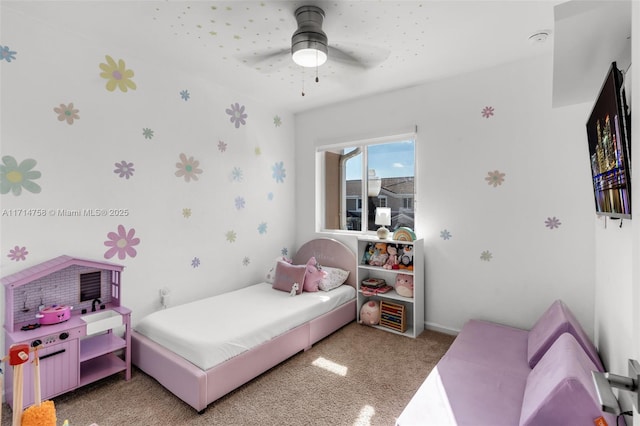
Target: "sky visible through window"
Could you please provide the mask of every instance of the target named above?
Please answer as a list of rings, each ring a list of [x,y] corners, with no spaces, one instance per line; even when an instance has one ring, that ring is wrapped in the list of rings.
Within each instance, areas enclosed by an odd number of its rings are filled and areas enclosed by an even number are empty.
[[[414,176],[414,168],[415,162],[414,155],[415,153],[413,140],[403,141],[390,143],[371,145],[368,146],[368,157],[369,169],[374,169],[377,177],[381,178]],[[347,162],[347,180],[362,180],[361,156],[359,155]]]

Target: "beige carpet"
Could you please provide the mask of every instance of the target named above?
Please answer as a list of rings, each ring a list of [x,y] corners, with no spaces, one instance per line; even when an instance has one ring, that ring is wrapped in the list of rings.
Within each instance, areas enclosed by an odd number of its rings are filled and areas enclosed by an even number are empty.
[[[59,425],[67,418],[72,426],[87,426],[94,422],[101,426],[146,425],[392,425],[419,386],[453,341],[453,336],[427,331],[416,339],[408,338],[352,323],[312,347],[309,351],[300,353],[212,404],[200,415],[144,373],[134,367],[131,381],[125,382],[121,373],[54,399]],[[2,415],[2,425],[10,425],[10,410],[5,404]]]

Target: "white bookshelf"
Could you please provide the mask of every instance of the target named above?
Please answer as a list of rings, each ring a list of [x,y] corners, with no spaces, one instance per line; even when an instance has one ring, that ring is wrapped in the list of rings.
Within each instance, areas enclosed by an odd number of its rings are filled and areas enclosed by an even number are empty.
[[[358,263],[357,274],[358,291],[357,296],[357,319],[360,323],[360,308],[370,300],[385,301],[403,305],[405,310],[406,330],[402,332],[382,325],[373,325],[378,329],[414,338],[421,334],[424,329],[424,269],[423,240],[419,239],[412,241],[399,241],[388,239],[380,239],[373,237],[358,237],[358,248],[357,259]],[[413,248],[413,269],[386,269],[380,266],[373,266],[363,262],[365,253],[370,244],[381,243],[391,244],[397,247],[407,246]],[[361,285],[362,281],[368,278],[384,279],[386,284],[395,288],[386,293],[371,295],[367,295],[362,292]],[[398,294],[395,290],[396,278],[398,274],[405,274],[413,276],[413,282],[414,286],[413,297],[405,297]]]

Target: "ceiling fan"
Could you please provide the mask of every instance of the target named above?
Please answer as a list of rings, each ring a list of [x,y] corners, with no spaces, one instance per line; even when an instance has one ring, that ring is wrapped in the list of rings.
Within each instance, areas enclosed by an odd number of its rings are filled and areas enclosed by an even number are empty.
[[[267,53],[256,53],[244,60],[253,66],[267,70],[275,63],[287,55],[291,55],[293,62],[303,67],[309,67],[318,68],[328,61],[335,62],[362,69],[368,69],[376,66],[388,58],[389,51],[380,47],[350,44],[348,49],[342,47],[345,43],[340,43],[341,46],[329,44],[327,36],[322,27],[325,16],[324,10],[316,6],[308,5],[299,7],[295,10],[294,15],[297,22],[297,28],[292,36],[290,47]]]

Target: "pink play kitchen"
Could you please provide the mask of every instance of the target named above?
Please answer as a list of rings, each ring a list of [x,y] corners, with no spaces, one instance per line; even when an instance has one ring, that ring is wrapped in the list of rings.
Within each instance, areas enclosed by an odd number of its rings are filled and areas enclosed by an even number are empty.
[[[26,344],[32,347],[39,347],[40,372],[42,399],[49,399],[116,373],[124,372],[125,381],[131,378],[130,335],[130,310],[120,304],[121,296],[121,278],[123,266],[110,263],[76,258],[63,255],[2,278],[2,283],[5,289],[5,353],[9,353],[9,346],[16,344]],[[24,371],[24,391],[23,408],[33,404],[33,392],[30,388],[32,369],[28,367]],[[4,391],[7,403],[13,408],[13,375],[11,369],[5,369]]]

